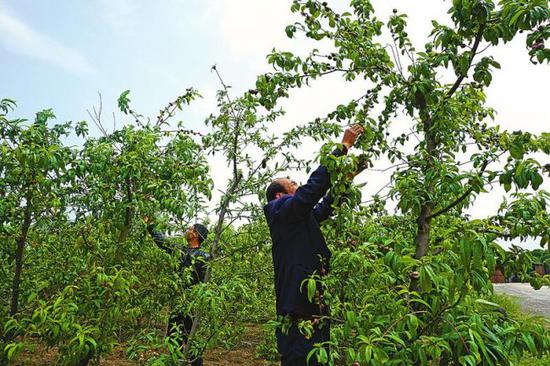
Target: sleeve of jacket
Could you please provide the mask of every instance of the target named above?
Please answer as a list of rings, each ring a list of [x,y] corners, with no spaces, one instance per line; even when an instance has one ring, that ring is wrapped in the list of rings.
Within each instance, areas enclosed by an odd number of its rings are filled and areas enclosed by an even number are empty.
[[[157,245],[160,248],[169,254],[173,254],[174,248],[171,243],[169,243],[164,234],[156,230],[155,231],[154,225],[148,225],[147,229],[153,240]]]
[[[313,208],[313,212],[314,216],[318,223],[320,223],[324,221],[330,217],[332,215],[333,211],[332,204],[334,200],[330,193],[328,193],[323,199],[320,203],[319,203]]]
[[[281,210],[283,212],[291,217],[300,219],[307,216],[312,211],[319,201],[327,192],[330,187],[330,179],[327,168],[323,166],[319,166],[310,176],[306,184],[298,188],[292,198],[287,200]],[[339,156],[343,154],[340,150],[335,150],[332,154],[336,156]]]

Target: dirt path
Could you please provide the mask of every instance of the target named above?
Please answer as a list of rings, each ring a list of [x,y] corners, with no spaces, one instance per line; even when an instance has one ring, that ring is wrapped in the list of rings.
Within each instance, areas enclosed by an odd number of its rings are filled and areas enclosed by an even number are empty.
[[[260,326],[251,324],[246,327],[245,337],[235,349],[229,350],[218,348],[207,351],[204,357],[204,364],[210,366],[271,366],[279,364],[256,358],[256,346],[261,342],[264,335]],[[58,357],[57,351],[53,349],[46,350],[43,344],[29,341],[30,343],[21,356],[17,361],[12,363],[13,366],[35,366],[56,365]],[[101,361],[101,366],[132,366],[139,365],[139,362],[127,360],[124,350],[124,346],[120,345],[110,354],[104,356]]]
[[[499,293],[504,293],[516,297],[522,309],[529,313],[543,316],[550,319],[550,288],[542,288],[539,290],[534,290],[528,283],[507,283],[505,284],[494,284],[495,291]]]

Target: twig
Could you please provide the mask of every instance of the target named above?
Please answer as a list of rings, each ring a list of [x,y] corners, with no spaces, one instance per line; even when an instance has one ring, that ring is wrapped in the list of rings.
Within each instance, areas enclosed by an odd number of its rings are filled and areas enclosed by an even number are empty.
[[[428,216],[428,219],[432,219],[440,215],[444,214],[456,206],[472,193],[474,189],[474,185],[471,185],[466,191],[453,202],[446,207]],[[480,171],[477,175],[481,176],[485,170],[488,164],[488,160],[485,160],[481,167]]]
[[[473,46],[472,47],[471,56],[469,60],[468,65],[465,72],[459,76],[451,88],[445,97],[450,98],[458,88],[464,79],[467,75],[467,71],[469,70],[471,66],[477,50],[482,39],[485,28],[485,23],[481,24],[477,34],[476,35]]]
[[[92,108],[93,111],[93,115],[88,108],[86,110],[91,119],[105,137],[109,136],[107,132],[104,128],[101,121],[102,107],[102,96],[100,92],[98,92],[99,98],[99,106],[97,111],[94,105]]]
[[[407,163],[398,163],[400,164],[395,164],[390,166],[386,168],[378,169],[371,168],[367,168],[364,170],[380,172],[385,172],[391,169],[402,166],[409,164]]]

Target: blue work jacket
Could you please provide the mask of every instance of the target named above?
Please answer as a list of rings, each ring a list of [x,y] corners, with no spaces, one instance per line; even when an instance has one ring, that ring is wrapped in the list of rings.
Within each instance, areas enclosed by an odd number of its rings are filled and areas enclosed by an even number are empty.
[[[320,231],[320,223],[330,217],[332,213],[332,197],[327,192],[330,187],[330,178],[326,167],[320,166],[311,175],[306,184],[298,188],[294,195],[285,195],[268,203],[264,207],[264,211],[269,227],[272,240],[272,251],[275,279],[276,309],[277,315],[288,315],[298,318],[308,318],[322,313],[320,305],[309,301],[307,294],[307,286],[302,282],[314,273],[320,275],[328,273],[331,253]],[[341,155],[340,151],[334,151],[333,155]]]

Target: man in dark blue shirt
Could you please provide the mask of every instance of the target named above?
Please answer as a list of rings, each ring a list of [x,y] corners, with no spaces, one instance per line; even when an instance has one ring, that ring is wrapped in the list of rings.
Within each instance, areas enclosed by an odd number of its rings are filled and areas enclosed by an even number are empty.
[[[179,271],[183,273],[187,268],[191,268],[191,278],[188,286],[192,286],[204,281],[206,273],[206,264],[210,259],[210,255],[201,249],[201,245],[207,237],[208,231],[204,225],[200,224],[196,224],[188,228],[185,234],[188,245],[187,249],[183,251],[175,244],[166,239],[165,235],[155,229],[154,225],[150,224],[147,228],[155,243],[162,249],[171,255],[180,252],[180,260]],[[180,342],[187,342],[193,323],[193,316],[179,311],[172,311],[169,318],[168,325],[167,334],[173,337]],[[203,361],[199,354],[191,363],[191,366],[203,366]],[[149,218],[145,216],[144,221],[149,224]]]
[[[276,311],[279,318],[284,318],[290,321],[289,329],[284,332],[280,329],[276,330],[277,344],[283,366],[305,366],[307,356],[315,343],[329,342],[330,338],[329,321],[318,321],[324,317],[328,317],[328,309],[323,302],[321,288],[316,291],[316,301],[309,301],[307,288],[303,281],[314,275],[324,276],[328,273],[331,253],[320,231],[320,223],[329,218],[332,213],[332,197],[327,192],[332,184],[326,167],[321,166],[313,172],[305,185],[298,187],[294,181],[284,178],[274,180],[269,186],[266,192],[268,204],[264,206],[264,211],[270,230],[273,245],[272,249],[275,277]],[[342,141],[343,151],[337,150],[332,153],[337,156],[344,154],[352,147],[363,129],[359,124],[346,130]],[[307,337],[301,334],[297,327],[297,323],[303,320],[311,320],[314,325],[314,333]],[[315,358],[311,358],[309,365],[317,365]]]

